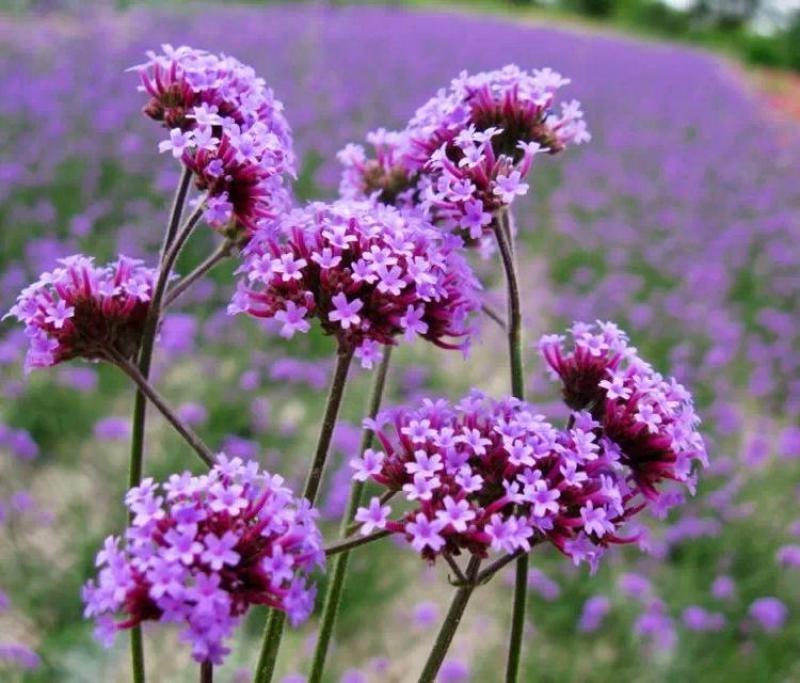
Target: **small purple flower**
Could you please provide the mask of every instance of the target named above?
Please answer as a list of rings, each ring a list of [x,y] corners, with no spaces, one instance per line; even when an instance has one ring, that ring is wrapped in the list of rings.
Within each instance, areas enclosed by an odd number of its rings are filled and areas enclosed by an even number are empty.
[[[606,596],[594,596],[586,600],[578,623],[578,628],[581,632],[588,633],[592,633],[598,630],[610,610],[610,602]]]
[[[749,609],[749,614],[764,631],[771,633],[776,632],[782,629],[788,616],[788,610],[784,603],[777,598],[773,597],[764,597],[754,600]]]
[[[368,535],[377,530],[385,529],[388,517],[391,513],[391,509],[388,505],[382,506],[379,498],[373,497],[370,502],[367,508],[359,508],[354,519],[362,525],[360,532],[364,535]]]

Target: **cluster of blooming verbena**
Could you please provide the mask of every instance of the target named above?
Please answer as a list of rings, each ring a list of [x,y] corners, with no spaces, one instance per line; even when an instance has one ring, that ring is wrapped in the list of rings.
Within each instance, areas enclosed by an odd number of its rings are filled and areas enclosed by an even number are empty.
[[[349,145],[338,154],[344,168],[340,190],[344,196],[355,197],[371,196],[383,202],[420,210],[440,225],[460,229],[473,240],[478,240],[490,229],[494,215],[530,189],[524,180],[530,169],[535,155],[540,152],[555,154],[571,143],[580,144],[591,139],[579,103],[574,100],[553,109],[557,90],[571,82],[549,68],[527,72],[514,65],[507,65],[503,69],[471,75],[464,72],[416,111],[405,130],[390,133],[381,129],[370,134],[367,140],[374,148],[374,157],[369,159],[362,145]]]
[[[405,536],[415,550],[428,560],[442,554],[459,555],[464,551],[486,558],[490,550],[502,553],[526,552],[543,540],[549,540],[577,563],[586,560],[595,568],[607,543],[625,541],[617,533],[627,517],[635,511],[617,463],[616,450],[603,441],[598,443],[593,431],[598,425],[586,414],[580,414],[572,430],[558,430],[521,401],[512,398],[496,401],[475,390],[453,407],[447,400],[426,401],[418,408],[387,411],[377,418],[377,436],[384,450],[369,450],[351,462],[357,481],[371,479],[391,491],[401,493],[413,507],[397,520],[389,520],[390,507],[374,497],[368,506],[360,509],[356,517],[365,535],[382,528]]]
[[[565,338],[559,335],[547,335],[540,340],[539,349],[555,377],[562,382],[564,400],[571,409],[587,411],[598,422],[604,434],[619,448],[619,460],[630,469],[635,489],[651,500],[659,498],[655,485],[666,478],[683,483],[693,492],[695,483],[694,463],[698,462],[704,467],[708,465],[703,439],[697,430],[700,420],[695,411],[690,393],[673,378],[665,379],[637,355],[636,349],[628,345],[627,336],[614,323],[598,323],[594,325],[576,323],[569,331],[574,344],[566,353],[563,345]],[[674,504],[681,499],[670,496]]]
[[[265,605],[285,611],[293,625],[304,621],[313,609],[316,590],[306,576],[324,562],[322,538],[314,520],[317,514],[304,499],[295,498],[280,476],[260,472],[257,463],[221,455],[208,474],[196,477],[187,472],[172,476],[161,486],[149,478],[128,492],[125,502],[132,515],[131,527],[125,533],[123,548],[118,537],[108,537],[95,562],[100,569],[97,581],[90,581],[84,589],[85,615],[96,619],[98,635],[108,644],[118,630],[130,628],[148,620],[183,624],[182,639],[191,643],[194,659],[219,663],[228,651],[224,643],[250,605]]]
[[[169,151],[194,172],[196,187],[208,193],[204,215],[208,223],[225,234],[242,238],[241,231],[248,235],[265,219],[273,218],[291,204],[283,179],[284,174],[295,175],[295,162],[291,131],[283,113],[283,106],[252,68],[229,56],[217,55],[184,46],[175,48],[167,44],[162,46],[163,54],[148,52],[149,61],[134,68],[141,77],[141,90],[151,96],[143,112],[169,129],[169,137],[158,145],[161,152]]]
[[[665,381],[627,345],[625,334],[611,323],[584,324],[578,322],[570,329],[576,340],[575,350],[566,355],[560,347],[562,337],[545,337],[540,343],[544,356],[563,380],[565,399],[573,410],[569,428],[558,430],[524,403],[512,398],[495,402],[476,390],[453,408],[447,401],[425,401],[420,408],[388,411],[366,426],[374,427],[384,450],[371,450],[351,461],[357,481],[371,479],[393,492],[401,492],[414,507],[398,520],[389,520],[390,507],[375,498],[357,513],[364,535],[381,528],[404,535],[414,548],[429,560],[442,553],[459,554],[463,550],[484,557],[489,549],[510,553],[527,550],[546,539],[576,562],[587,561],[595,568],[607,544],[627,541],[619,532],[625,521],[660,496],[655,486],[664,479],[681,482],[694,489],[693,461],[708,464],[689,393],[673,380]],[[677,502],[674,495],[663,494],[668,501]]]
[[[245,249],[240,282],[228,312],[244,312],[259,318],[273,318],[281,324],[280,334],[286,338],[310,330],[309,318],[316,318],[324,332],[335,336],[341,348],[354,350],[368,368],[380,355],[380,345],[394,344],[396,336],[403,335],[410,340],[418,336],[444,348],[467,348],[470,333],[469,314],[479,309],[478,283],[462,253],[463,240],[436,229],[423,219],[404,214],[393,207],[343,200],[330,204],[313,203],[303,210],[295,210],[256,234]]]
[[[45,367],[78,357],[91,360],[110,359],[117,354],[127,359],[137,352],[157,272],[145,266],[140,261],[121,256],[114,262],[102,267],[96,266],[90,257],[76,255],[59,260],[60,267],[42,274],[38,281],[25,288],[8,314],[24,324],[30,344],[26,359],[26,369]]]

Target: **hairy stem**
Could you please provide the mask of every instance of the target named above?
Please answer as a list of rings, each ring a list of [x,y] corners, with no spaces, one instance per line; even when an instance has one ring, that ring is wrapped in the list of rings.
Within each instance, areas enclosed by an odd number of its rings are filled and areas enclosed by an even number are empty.
[[[522,321],[520,291],[516,265],[510,214],[507,208],[497,215],[494,227],[497,241],[505,274],[508,300],[508,323],[507,328],[512,395],[522,401],[525,397],[525,380],[523,358]],[[516,683],[518,678],[525,616],[529,556],[525,553],[517,559],[511,630],[509,638],[509,647],[505,679],[506,683]]]
[[[324,472],[324,468],[342,400],[353,355],[353,349],[340,349],[337,354],[336,364],[325,408],[316,450],[304,489],[303,495],[313,506],[317,497]],[[254,679],[255,683],[268,683],[272,680],[285,624],[285,616],[283,612],[274,609],[270,611],[265,628],[263,641]]]
[[[388,532],[357,539],[342,542],[326,549],[326,555],[339,554],[334,561],[320,619],[319,632],[308,683],[320,683],[345,583],[350,549],[388,534]],[[367,416],[373,420],[379,411],[382,403],[391,356],[392,347],[386,345],[382,359],[374,377],[367,408]],[[354,518],[362,500],[365,482],[354,480],[351,487],[348,503],[340,525],[340,535],[343,539],[347,538],[349,527]],[[371,429],[364,429],[358,453],[362,454],[372,446],[374,434]]]
[[[215,267],[216,265],[230,256],[233,246],[232,242],[226,240],[220,244],[214,252],[210,255],[166,294],[163,305],[164,309],[168,308],[198,280]]]
[[[207,466],[212,467],[215,459],[213,452],[191,428],[183,422],[162,397],[140,372],[136,365],[119,355],[114,355],[114,361],[134,382],[140,391],[162,414],[175,429],[194,450]]]
[[[134,488],[140,484],[142,475],[147,398],[143,392],[137,388],[134,403],[128,479],[128,488]],[[164,258],[170,246],[181,219],[192,176],[192,171],[184,166],[179,184],[174,197],[161,250],[160,261],[162,270]],[[141,627],[137,625],[131,629],[130,637],[132,676],[133,683],[145,683],[145,667]],[[139,350],[137,370],[144,379],[149,377],[157,326],[157,318],[155,324],[146,326]],[[129,518],[134,517],[131,512]]]
[[[474,555],[470,560],[467,569],[467,584],[458,588],[452,601],[449,609],[424,668],[417,683],[434,683],[434,682],[458,628],[469,600],[476,586],[475,581],[481,560]]]

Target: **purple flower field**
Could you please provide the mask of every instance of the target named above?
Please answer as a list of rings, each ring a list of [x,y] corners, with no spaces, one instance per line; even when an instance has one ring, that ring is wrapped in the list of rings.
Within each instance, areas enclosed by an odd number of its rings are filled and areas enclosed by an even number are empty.
[[[235,523],[221,507],[199,526],[213,536],[220,555],[205,551],[218,571],[239,560],[244,542],[279,571],[277,552],[293,553],[304,574],[296,580],[287,569],[280,600],[264,596],[270,577],[258,573],[258,591],[243,591],[225,608],[225,634],[183,638],[177,630],[146,622],[167,610],[145,588],[136,601],[102,590],[116,567],[144,547],[159,548],[156,507],[127,526],[124,507],[132,393],[120,371],[82,361],[24,373],[29,344],[38,343],[31,365],[50,365],[75,356],[102,358],[68,323],[71,304],[65,295],[53,310],[45,286],[34,293],[46,313],[22,312],[39,326],[56,325],[62,347],[55,357],[44,334],[32,341],[14,320],[0,323],[0,681],[106,681],[129,680],[127,638],[105,650],[82,615],[81,587],[96,576],[104,538],[140,530],[120,548],[106,544],[90,617],[128,610],[134,623],[144,625],[149,681],[194,681],[204,652],[233,652],[216,668],[217,681],[250,681],[258,657],[266,606],[293,604],[291,620],[311,612],[315,588],[305,584],[322,552],[312,514],[297,497],[314,450],[336,346],[359,345],[317,503],[324,539],[337,538],[354,472],[372,487],[355,519],[391,537],[353,554],[324,680],[357,683],[416,681],[454,590],[443,557],[450,552],[520,552],[535,545],[527,578],[529,597],[523,637],[520,681],[800,681],[800,130],[776,123],[733,66],[709,53],[485,17],[390,8],[206,7],[0,18],[0,310],[10,311],[20,291],[60,259],[85,252],[121,271],[132,268],[124,311],[102,314],[130,318],[140,287],[150,293],[171,195],[182,173],[175,153],[158,154],[159,143],[171,135],[140,114],[146,102],[130,69],[165,42],[227,53],[253,67],[284,105],[297,159],[281,159],[280,173],[297,167],[293,201],[330,200],[338,197],[343,169],[337,155],[349,142],[363,144],[369,130],[402,128],[418,108],[465,70],[470,74],[516,64],[523,70],[549,67],[571,79],[560,98],[579,98],[592,140],[536,161],[514,206],[530,411],[468,395],[472,387],[496,396],[507,396],[507,361],[502,330],[488,316],[469,318],[482,304],[503,311],[503,278],[493,249],[474,249],[464,258],[451,242],[417,230],[395,230],[399,209],[377,214],[384,225],[380,242],[372,233],[373,210],[286,214],[282,229],[295,231],[282,252],[270,234],[251,240],[243,258],[224,262],[173,305],[163,320],[150,377],[185,424],[213,448],[286,478],[280,482],[237,469],[237,481],[256,479],[282,501],[261,509],[255,491],[240,494],[247,515]],[[515,572],[503,564],[495,581],[476,590],[436,681],[453,683],[503,680]],[[379,291],[390,303],[374,308],[336,291],[350,262],[336,255],[336,238],[356,241],[358,255],[382,248],[400,263],[392,277],[410,279],[401,238],[439,268],[426,287],[441,287],[447,297],[428,304],[425,287],[360,283],[359,297]],[[559,482],[581,475],[595,487],[578,524],[543,484],[540,470],[524,469],[537,447],[567,472],[571,455],[598,450],[593,434],[629,444],[621,461],[632,470],[631,480],[611,476],[616,457],[559,476]],[[163,482],[188,468],[202,472],[191,451],[155,410],[148,411],[145,476]],[[379,345],[402,341],[387,380],[387,406],[412,406],[377,419],[375,430],[386,455],[358,449],[372,366],[380,361]],[[561,356],[560,342],[544,336],[576,321],[616,321],[630,338],[606,354]],[[285,633],[275,681],[306,681],[320,622],[321,593],[307,622]],[[501,463],[466,473],[442,442],[448,426],[465,432]],[[220,240],[202,224],[176,263],[185,276]],[[113,344],[122,355],[138,345],[143,311],[132,329],[115,326]],[[639,409],[632,437],[625,417],[650,387],[670,410]],[[214,487],[233,489],[200,476],[186,495],[200,511]],[[594,410],[606,398],[582,395],[587,364],[608,398],[605,421]],[[268,548],[248,535],[249,522],[275,515]],[[313,551],[298,550],[287,538],[298,517]],[[225,194],[215,206],[221,224],[242,209]],[[530,502],[532,522],[491,513]],[[514,439],[517,431],[530,430],[506,456],[498,420]],[[555,426],[568,420],[572,442],[532,414],[545,412]],[[183,555],[158,550],[170,572],[182,569]],[[190,603],[174,610],[196,629],[203,628]],[[335,275],[300,278],[308,260]],[[435,504],[432,481],[459,492]],[[318,248],[310,257],[300,233],[319,234]],[[638,363],[644,358],[695,396]],[[690,460],[710,463],[696,483]],[[390,504],[380,497],[388,487],[405,492]],[[664,477],[681,483],[663,493],[654,488]],[[145,261],[145,267],[116,262],[118,254]],[[238,589],[245,573],[219,580]],[[258,270],[270,258],[283,260],[266,274]],[[446,397],[452,404],[422,404],[423,398]],[[635,445],[646,465],[626,460]],[[633,494],[641,493],[650,507],[640,512]],[[176,132],[165,153],[186,143]],[[349,219],[348,237],[330,236]],[[181,497],[167,515],[180,517]]]

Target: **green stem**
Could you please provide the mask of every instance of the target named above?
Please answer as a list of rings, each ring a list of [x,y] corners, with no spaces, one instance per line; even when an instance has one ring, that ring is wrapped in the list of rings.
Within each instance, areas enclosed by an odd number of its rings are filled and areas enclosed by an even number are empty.
[[[319,632],[308,683],[320,683],[341,600],[347,572],[350,549],[368,541],[363,537],[350,541],[348,545],[343,542],[337,545],[335,551],[326,550],[328,555],[340,552],[333,562],[333,566],[320,620]],[[391,356],[391,347],[387,346],[374,378],[368,405],[368,417],[374,419],[380,409],[383,397]],[[354,480],[351,487],[348,503],[340,525],[340,537],[347,539],[349,527],[361,503],[365,482]],[[372,429],[364,429],[359,450],[361,454],[371,447],[374,435]]]
[[[171,305],[199,279],[230,255],[233,246],[232,242],[226,240],[199,265],[167,293],[164,300],[163,307],[165,309]]]
[[[193,173],[188,167],[184,166],[182,171],[180,180],[173,201],[170,213],[170,217],[161,250],[160,261],[163,261],[164,256],[172,243],[179,227],[188,194]]]
[[[344,350],[340,348],[337,354],[337,360],[328,396],[315,454],[305,485],[303,495],[314,506],[324,472],[324,468],[342,400],[347,378],[353,355],[353,349]],[[255,683],[268,683],[272,680],[285,624],[285,616],[283,612],[272,609],[269,614],[265,628],[261,651],[257,665],[254,679]]]
[[[512,230],[509,209],[498,213],[494,228],[505,274],[508,299],[508,322],[507,327],[512,395],[522,401],[525,397],[525,379],[523,359],[522,323],[520,291],[515,258]],[[522,641],[525,619],[529,555],[523,554],[516,562],[516,576],[509,647],[505,679],[506,683],[514,683],[518,680]]]
[[[137,389],[134,401],[128,480],[128,489],[139,486],[142,477],[147,398],[141,390]],[[160,260],[162,264],[171,244],[180,222],[189,189],[192,173],[188,168],[184,167],[173,201],[162,247]],[[135,626],[131,631],[130,637],[132,676],[133,683],[145,683],[145,667],[142,635],[140,626]],[[157,317],[154,325],[147,325],[142,338],[138,358],[138,371],[146,380],[149,376],[157,326]],[[128,519],[134,517],[131,512]]]
[[[129,377],[135,383],[139,390],[149,401],[153,403],[162,414],[182,437],[195,451],[207,466],[213,467],[215,459],[213,452],[191,428],[183,422],[167,403],[166,401],[143,376],[135,365],[120,355],[115,355],[114,361]]]
[[[458,628],[469,600],[476,586],[475,581],[481,560],[474,555],[470,560],[467,570],[468,583],[457,590],[424,668],[417,683],[434,683],[443,662]]]
[[[338,556],[337,560],[344,555],[348,555],[350,550],[363,545],[368,544],[386,537],[393,533],[389,530],[381,530],[365,536],[358,536],[344,539],[325,547],[325,552],[326,556]],[[331,582],[334,580],[332,574]]]

